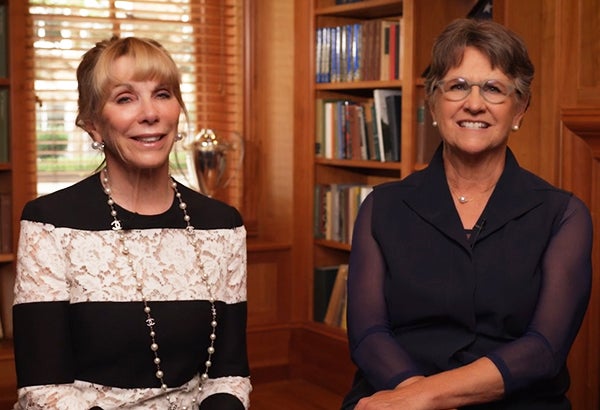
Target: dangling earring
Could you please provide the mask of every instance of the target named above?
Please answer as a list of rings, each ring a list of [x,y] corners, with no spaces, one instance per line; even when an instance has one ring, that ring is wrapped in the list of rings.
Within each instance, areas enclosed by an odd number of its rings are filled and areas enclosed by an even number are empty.
[[[516,132],[517,131],[519,130],[519,125],[513,125],[512,127],[512,131]]]
[[[438,125],[438,122],[434,120],[432,123],[432,125],[435,129]]]
[[[104,142],[97,141],[93,141],[91,145],[92,149],[99,151],[103,151],[105,146]]]

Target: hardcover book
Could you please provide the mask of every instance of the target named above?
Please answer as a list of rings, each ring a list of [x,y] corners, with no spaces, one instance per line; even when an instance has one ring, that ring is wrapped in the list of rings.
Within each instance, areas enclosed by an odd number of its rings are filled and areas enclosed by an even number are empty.
[[[319,322],[324,322],[325,316],[335,281],[339,266],[332,266],[317,267],[314,269],[313,288],[313,320]]]

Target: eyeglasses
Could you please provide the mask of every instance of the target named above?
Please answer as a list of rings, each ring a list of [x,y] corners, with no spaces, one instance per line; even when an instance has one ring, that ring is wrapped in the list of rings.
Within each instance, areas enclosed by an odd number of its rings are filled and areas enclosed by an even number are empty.
[[[473,86],[478,86],[480,95],[485,101],[494,104],[499,104],[504,102],[515,91],[515,87],[510,84],[506,84],[498,80],[487,80],[477,83],[472,83],[463,78],[456,78],[448,80],[441,80],[436,85],[441,91],[446,100],[455,102],[465,100],[471,92]]]

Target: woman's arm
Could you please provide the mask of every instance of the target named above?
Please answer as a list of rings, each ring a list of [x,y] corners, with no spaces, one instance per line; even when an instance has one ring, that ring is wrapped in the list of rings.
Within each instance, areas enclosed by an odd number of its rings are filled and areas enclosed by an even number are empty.
[[[391,389],[407,378],[424,374],[392,336],[384,293],[385,262],[378,245],[371,232],[371,219],[373,204],[373,195],[371,194],[363,201],[354,226],[351,255],[349,260],[347,322],[349,342],[352,359],[365,375],[375,390]]]
[[[504,391],[504,384],[501,374],[493,363],[488,358],[482,358],[466,366],[427,377],[417,377],[408,379],[393,390],[385,390],[363,399],[356,405],[355,410],[369,410],[390,408],[408,410],[440,410],[455,409],[466,405],[490,402],[502,398]]]
[[[556,225],[555,231],[549,241],[541,262],[542,275],[542,283],[535,311],[528,328],[523,336],[487,355],[501,371],[505,382],[505,391],[509,394],[539,380],[555,377],[564,366],[570,349],[580,327],[589,301],[592,273],[591,260],[592,238],[592,223],[590,213],[582,201],[572,196],[564,213]]]
[[[13,310],[15,357],[19,400],[15,408],[39,409],[56,408],[85,408],[73,386],[73,365],[68,317],[68,286],[64,274],[65,265],[59,242],[52,226],[25,220],[21,222],[20,238],[17,255],[17,273],[14,290],[15,294]],[[71,406],[63,406],[66,399]]]

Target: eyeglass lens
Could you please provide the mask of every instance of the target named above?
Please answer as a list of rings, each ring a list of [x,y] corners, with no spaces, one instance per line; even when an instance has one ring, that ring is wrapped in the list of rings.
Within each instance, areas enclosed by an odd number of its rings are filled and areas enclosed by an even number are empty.
[[[445,98],[451,101],[460,101],[466,98],[471,92],[473,86],[478,86],[480,95],[487,101],[491,103],[501,103],[506,100],[513,90],[510,86],[503,83],[497,80],[488,80],[478,83],[470,83],[466,80],[462,78],[458,78],[440,82],[442,91]]]

